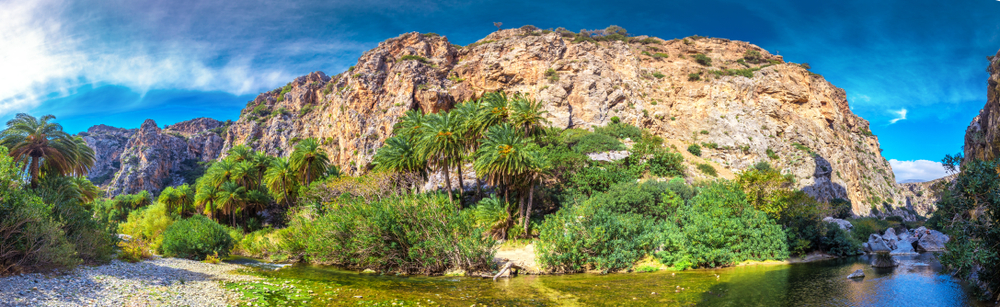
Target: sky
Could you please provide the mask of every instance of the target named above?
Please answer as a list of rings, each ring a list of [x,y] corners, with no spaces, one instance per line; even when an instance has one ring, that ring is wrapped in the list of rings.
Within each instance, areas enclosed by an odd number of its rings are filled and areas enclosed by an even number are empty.
[[[439,33],[458,45],[467,45],[496,30],[492,22],[502,22],[505,29],[531,24],[541,28],[596,29],[618,24],[632,33],[669,39],[697,35],[748,41],[796,63],[806,63],[833,84],[845,89],[853,111],[869,121],[899,180],[932,179],[946,175],[938,162],[945,154],[960,153],[966,127],[986,102],[987,57],[1000,50],[1000,2],[987,0],[835,1],[520,1],[409,1],[185,0],[163,1],[121,0],[87,1],[59,0],[0,0],[0,120],[6,120],[21,112],[37,115],[53,114],[69,133],[80,132],[97,123],[134,129],[149,117],[161,126],[197,117],[236,119],[241,108],[261,92],[282,86],[296,77],[317,70],[333,75],[353,65],[361,54],[386,39],[411,31]]]

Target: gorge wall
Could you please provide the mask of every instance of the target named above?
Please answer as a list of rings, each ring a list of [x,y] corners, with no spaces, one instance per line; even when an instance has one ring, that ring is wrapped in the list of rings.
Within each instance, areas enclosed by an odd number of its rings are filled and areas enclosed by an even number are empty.
[[[902,207],[906,205],[887,161],[881,155],[877,136],[870,134],[869,123],[851,112],[845,92],[798,64],[784,62],[782,58],[746,42],[697,37],[669,40],[640,36],[629,41],[573,42],[573,38],[550,32],[511,29],[496,32],[473,44],[463,47],[451,44],[444,36],[409,33],[385,41],[363,55],[349,71],[331,77],[319,71],[296,79],[286,86],[259,95],[242,109],[240,118],[218,134],[221,122],[177,125],[161,130],[149,121],[137,130],[96,127],[88,133],[108,136],[87,141],[111,158],[120,151],[120,165],[108,190],[120,193],[142,189],[156,190],[178,182],[179,163],[192,160],[210,161],[239,143],[275,155],[288,155],[297,140],[314,136],[331,155],[331,161],[348,174],[361,174],[397,121],[409,110],[437,112],[492,91],[518,92],[542,102],[552,126],[586,128],[608,124],[613,116],[664,137],[672,144],[707,144],[701,158],[732,171],[741,171],[763,160],[796,177],[796,185],[821,200],[844,197],[853,201],[855,214],[867,215],[874,204]],[[117,168],[104,162],[90,173],[95,179]],[[749,58],[747,50],[760,54]],[[169,135],[172,130],[184,137]]]
[[[989,74],[987,81],[986,95],[987,100],[979,115],[974,118],[968,127],[966,132],[964,146],[964,154],[966,161],[974,159],[993,159],[1000,156],[1000,50],[996,55],[988,58],[990,62],[986,70]]]

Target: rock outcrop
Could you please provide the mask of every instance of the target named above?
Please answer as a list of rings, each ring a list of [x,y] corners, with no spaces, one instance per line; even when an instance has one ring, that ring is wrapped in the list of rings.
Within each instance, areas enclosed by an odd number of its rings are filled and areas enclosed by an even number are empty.
[[[853,230],[853,225],[848,221],[847,220],[839,219],[831,217],[825,217],[822,221],[825,223],[836,223],[842,230],[851,231],[852,228]]]
[[[408,109],[427,113],[447,110],[457,103],[494,91],[519,92],[543,103],[552,126],[586,128],[608,124],[612,117],[649,130],[671,142],[713,144],[703,149],[703,158],[730,170],[740,171],[764,160],[795,177],[798,187],[821,200],[844,198],[852,200],[855,215],[867,215],[874,204],[888,203],[896,207],[900,202],[890,167],[880,153],[878,138],[870,133],[868,122],[850,111],[845,92],[798,64],[785,63],[782,58],[749,43],[715,38],[693,38],[669,40],[639,37],[631,42],[575,42],[559,34],[515,29],[498,31],[467,47],[452,45],[447,38],[410,33],[384,41],[361,57],[351,70],[331,77],[319,72],[297,78],[285,87],[263,93],[250,102],[226,133],[223,151],[241,143],[274,155],[287,155],[298,139],[317,138],[336,164],[347,174],[362,174],[377,150],[392,133],[393,126]],[[747,57],[748,52],[758,52],[758,57]],[[697,60],[706,55],[712,63]]]
[[[120,162],[121,153],[125,151],[129,139],[139,129],[126,129],[113,127],[101,124],[91,127],[85,132],[78,133],[95,152],[95,164],[90,170],[87,176],[90,181],[97,185],[105,185],[113,179],[121,167]]]
[[[220,156],[223,140],[216,132],[225,128],[222,122],[207,118],[200,118],[183,122],[161,129],[151,120],[146,120],[139,129],[122,129],[101,125],[90,128],[84,137],[88,144],[94,149],[98,159],[88,177],[100,185],[106,185],[109,196],[133,193],[146,190],[155,194],[167,186],[179,185],[197,178],[204,169],[198,162],[215,160]],[[110,179],[96,180],[109,177]]]
[[[953,174],[945,177],[925,182],[907,183],[896,184],[900,192],[899,197],[904,200],[903,208],[911,210],[917,215],[926,218],[930,218],[934,211],[936,211],[936,204],[941,198],[945,190],[953,183],[958,174]]]
[[[1000,51],[995,56],[989,57],[989,65],[986,69],[990,76],[987,80],[986,92],[987,100],[979,115],[974,118],[968,127],[965,135],[964,150],[964,154],[966,161],[974,159],[986,160],[997,158],[1000,154]]]

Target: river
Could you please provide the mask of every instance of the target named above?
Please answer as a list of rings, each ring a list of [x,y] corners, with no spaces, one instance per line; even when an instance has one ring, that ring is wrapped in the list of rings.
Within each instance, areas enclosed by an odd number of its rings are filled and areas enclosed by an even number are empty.
[[[361,274],[357,272],[322,266],[298,265],[286,267],[279,270],[255,269],[250,273],[265,277],[272,283],[293,285],[303,294],[297,296],[279,292],[266,292],[262,299],[278,305],[426,306],[692,306],[974,306],[978,304],[971,296],[964,284],[945,273],[933,254],[927,253],[921,255],[896,257],[901,263],[900,267],[885,269],[871,268],[868,256],[862,256],[791,265],[759,265],[714,269],[691,270],[678,272],[664,271],[649,273],[542,275],[524,275],[495,282],[489,279],[461,277],[387,276]],[[857,269],[862,269],[867,277],[851,281],[845,277]]]

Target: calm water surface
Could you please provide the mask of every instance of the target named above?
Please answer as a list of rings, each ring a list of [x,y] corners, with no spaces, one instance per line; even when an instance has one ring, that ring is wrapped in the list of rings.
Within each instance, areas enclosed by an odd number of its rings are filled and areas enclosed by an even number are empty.
[[[634,273],[601,275],[587,274],[524,276],[494,282],[488,279],[457,277],[405,277],[370,275],[329,267],[301,265],[287,267],[277,271],[259,270],[255,273],[278,281],[289,280],[314,291],[313,298],[303,303],[307,305],[389,305],[396,303],[450,306],[469,306],[473,304],[496,306],[973,306],[978,304],[968,293],[965,286],[945,273],[933,254],[926,253],[916,256],[895,257],[902,262],[898,268],[876,269],[871,267],[868,257],[864,256],[793,265],[763,265],[718,269],[675,272]],[[862,269],[866,275],[865,279],[849,280],[845,277],[857,269]]]

